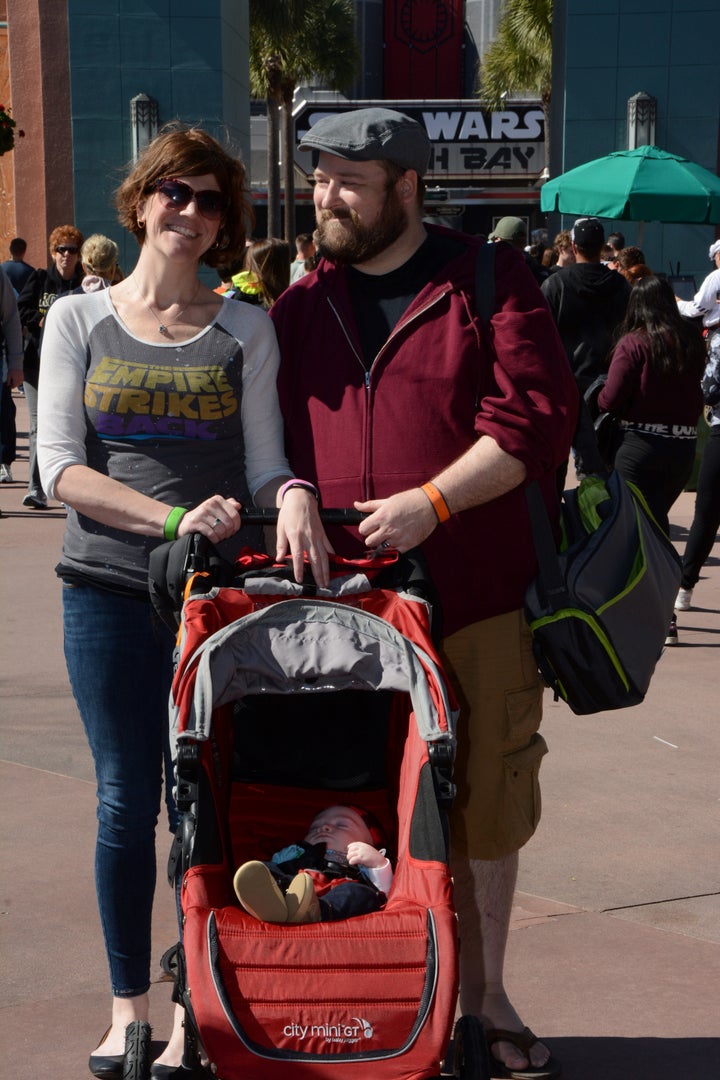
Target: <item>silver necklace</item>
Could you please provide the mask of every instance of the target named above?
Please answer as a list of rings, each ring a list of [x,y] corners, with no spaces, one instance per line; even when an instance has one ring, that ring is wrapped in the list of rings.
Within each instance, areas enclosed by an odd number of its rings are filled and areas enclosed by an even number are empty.
[[[168,335],[168,326],[180,321],[181,317],[185,312],[194,302],[201,288],[201,282],[198,281],[194,294],[190,300],[173,319],[167,322],[163,322],[144,296],[141,292],[137,283],[134,282],[135,288],[138,295],[154,318],[158,323],[158,332],[163,335]]]

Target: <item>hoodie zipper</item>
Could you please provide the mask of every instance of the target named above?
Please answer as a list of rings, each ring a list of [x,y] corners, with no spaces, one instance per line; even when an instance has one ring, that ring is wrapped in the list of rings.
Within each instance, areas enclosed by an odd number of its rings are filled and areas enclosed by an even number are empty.
[[[407,318],[402,319],[392,330],[387,340],[372,362],[369,368],[367,368],[351,337],[345,324],[341,313],[330,296],[327,300],[354,355],[363,370],[366,395],[366,404],[362,454],[363,462],[363,469],[362,486],[365,500],[370,498],[368,487],[368,464],[367,457],[370,438],[371,418],[371,410],[369,406],[369,397],[371,377],[373,370],[385,351],[399,333],[422,316],[448,294],[453,289],[448,285],[435,294],[420,308]]]

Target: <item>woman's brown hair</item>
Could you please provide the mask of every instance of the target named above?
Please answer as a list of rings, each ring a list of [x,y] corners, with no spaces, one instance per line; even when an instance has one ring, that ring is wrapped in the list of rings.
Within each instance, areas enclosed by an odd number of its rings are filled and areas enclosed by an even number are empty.
[[[138,221],[138,204],[154,193],[156,182],[164,177],[213,175],[229,205],[219,228],[215,245],[203,254],[201,261],[212,267],[229,263],[244,253],[246,229],[254,223],[254,217],[246,185],[246,170],[240,159],[231,155],[221,144],[204,130],[172,124],[165,127],[143,152],[117,191],[115,200],[120,223],[130,231],[142,246],[145,238],[145,226]]]

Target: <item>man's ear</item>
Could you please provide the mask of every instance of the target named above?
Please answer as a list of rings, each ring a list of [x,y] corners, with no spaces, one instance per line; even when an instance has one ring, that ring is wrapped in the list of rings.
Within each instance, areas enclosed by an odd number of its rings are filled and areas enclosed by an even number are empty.
[[[406,201],[413,201],[417,192],[418,178],[417,173],[413,169],[408,169],[400,178],[398,182],[398,191],[401,198]]]

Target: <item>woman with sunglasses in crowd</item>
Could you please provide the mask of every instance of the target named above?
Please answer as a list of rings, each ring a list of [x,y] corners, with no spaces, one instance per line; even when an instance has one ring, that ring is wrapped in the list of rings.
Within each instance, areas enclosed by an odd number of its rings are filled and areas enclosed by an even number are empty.
[[[23,381],[29,417],[29,475],[28,490],[22,505],[38,510],[47,509],[47,498],[41,482],[37,459],[37,394],[40,360],[40,351],[45,319],[50,307],[57,297],[70,292],[80,285],[84,274],[80,259],[83,236],[79,230],[67,224],[56,228],[51,232],[48,242],[51,261],[47,269],[37,268],[29,277],[18,298],[18,307],[24,335]]]
[[[292,553],[295,576],[301,581],[303,552],[307,553],[318,584],[328,583],[327,546],[312,485],[294,484],[283,450],[283,431],[276,393],[278,349],[272,324],[264,311],[220,297],[197,277],[200,263],[213,267],[241,256],[250,212],[243,165],[203,130],[174,127],[164,130],[147,148],[117,192],[119,218],[141,244],[133,273],[111,288],[64,300],[52,310],[45,332],[39,415],[39,444],[42,474],[48,492],[69,507],[59,574],[63,581],[65,651],[72,688],[94,755],[99,797],[96,884],[113,994],[112,1025],[91,1055],[89,1068],[98,1078],[123,1076],[126,1033],[149,1042],[150,931],[155,877],[155,828],[160,806],[163,752],[169,777],[167,699],[171,682],[173,637],[154,615],[147,588],[148,553],[158,544],[192,532],[202,533],[229,559],[244,545],[261,546],[261,530],[242,525],[244,505],[279,506],[277,554]],[[182,1068],[182,1013],[178,1010],[172,1039],[150,1073],[161,1080],[189,1075]],[[166,782],[171,830],[178,816]]]

